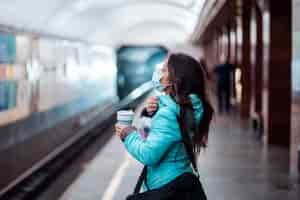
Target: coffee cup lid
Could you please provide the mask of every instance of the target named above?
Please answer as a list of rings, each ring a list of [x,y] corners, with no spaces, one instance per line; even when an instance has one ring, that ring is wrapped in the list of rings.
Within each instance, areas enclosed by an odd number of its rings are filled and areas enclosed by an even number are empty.
[[[135,113],[131,110],[121,110],[117,112],[118,114],[125,115],[131,115]]]

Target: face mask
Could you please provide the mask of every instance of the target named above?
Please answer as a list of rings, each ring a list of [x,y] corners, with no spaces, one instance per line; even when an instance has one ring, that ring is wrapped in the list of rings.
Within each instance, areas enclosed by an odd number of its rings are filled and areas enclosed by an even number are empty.
[[[152,82],[154,86],[158,91],[163,92],[165,88],[165,86],[163,86],[160,82],[160,81],[163,77],[163,74],[162,69],[157,67],[157,69],[156,67],[152,77]]]

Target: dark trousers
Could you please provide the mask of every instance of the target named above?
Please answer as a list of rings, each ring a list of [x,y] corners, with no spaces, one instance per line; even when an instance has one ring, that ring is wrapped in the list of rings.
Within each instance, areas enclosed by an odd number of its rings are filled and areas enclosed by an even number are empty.
[[[230,104],[230,99],[231,93],[230,88],[230,84],[220,84],[222,83],[218,84],[217,92],[218,102],[218,109],[220,113],[224,112],[225,111],[228,113],[230,110],[231,105]]]

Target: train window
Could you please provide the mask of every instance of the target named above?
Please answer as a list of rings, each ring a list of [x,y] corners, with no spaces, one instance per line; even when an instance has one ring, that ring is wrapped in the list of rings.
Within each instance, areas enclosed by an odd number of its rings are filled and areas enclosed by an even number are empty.
[[[17,88],[17,81],[15,80],[15,76],[16,48],[16,39],[15,35],[12,34],[0,33],[0,112],[13,108],[16,106]]]

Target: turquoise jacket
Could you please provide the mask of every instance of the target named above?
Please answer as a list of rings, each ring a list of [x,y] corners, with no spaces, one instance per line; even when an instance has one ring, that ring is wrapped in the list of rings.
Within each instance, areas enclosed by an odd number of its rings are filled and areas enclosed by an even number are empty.
[[[185,151],[184,146],[181,142],[181,137],[179,125],[178,126],[176,115],[179,115],[179,107],[169,95],[159,96],[159,109],[153,117],[149,134],[147,138],[143,139],[137,131],[134,131],[125,138],[124,143],[127,150],[133,157],[143,164],[148,166],[147,173],[147,183],[150,189],[156,189],[168,183],[180,175],[186,172],[193,172],[189,159]],[[189,95],[193,106],[196,123],[199,123],[203,113],[202,101],[199,99],[197,95]]]

